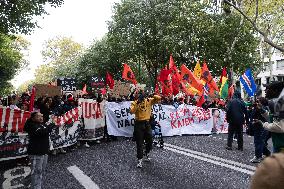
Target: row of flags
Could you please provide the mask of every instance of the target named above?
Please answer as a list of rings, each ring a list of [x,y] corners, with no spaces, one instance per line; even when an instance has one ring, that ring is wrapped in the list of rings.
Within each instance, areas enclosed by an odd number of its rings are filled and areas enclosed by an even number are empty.
[[[172,54],[170,57],[169,65],[162,69],[156,79],[155,94],[161,94],[166,96],[171,95],[177,95],[181,91],[188,95],[192,96],[196,95],[200,96],[198,103],[202,105],[207,97],[217,97],[218,95],[222,99],[232,98],[234,91],[234,85],[229,86],[229,80],[227,72],[225,67],[223,68],[219,83],[219,87],[213,78],[209,70],[205,61],[203,63],[202,68],[198,60],[193,72],[187,68],[185,64],[181,64],[180,71],[175,64]],[[253,96],[256,90],[256,86],[250,69],[247,69],[245,73],[239,78],[241,82],[249,96]],[[131,69],[129,65],[123,64],[122,78],[126,80],[131,82],[136,85],[138,83],[135,77],[134,73]],[[106,83],[112,90],[114,85],[114,80],[111,74],[107,71],[106,78]]]

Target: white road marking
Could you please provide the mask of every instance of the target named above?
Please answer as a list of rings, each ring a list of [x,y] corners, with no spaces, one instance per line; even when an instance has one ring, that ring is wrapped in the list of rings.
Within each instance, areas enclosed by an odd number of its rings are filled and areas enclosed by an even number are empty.
[[[249,165],[238,162],[231,160],[226,159],[219,157],[204,153],[188,149],[184,148],[174,145],[166,143],[163,145],[165,146],[179,150],[183,151],[200,156],[201,156],[212,159],[218,161],[223,162],[229,164],[231,164],[235,166],[241,167],[254,171],[256,170],[256,167],[254,166]]]
[[[182,151],[175,149],[167,147],[165,147],[163,148],[180,154],[181,154],[191,157],[204,161],[217,165],[219,165],[223,167],[230,168],[230,169],[238,171],[244,173],[251,175],[255,173],[254,172],[249,170],[238,167],[224,163],[210,159],[196,155]]]
[[[77,179],[82,186],[84,186],[84,188],[89,189],[99,189],[99,186],[95,183],[86,175],[85,175],[83,171],[79,169],[76,165],[72,166],[71,166],[67,168],[70,173]]]

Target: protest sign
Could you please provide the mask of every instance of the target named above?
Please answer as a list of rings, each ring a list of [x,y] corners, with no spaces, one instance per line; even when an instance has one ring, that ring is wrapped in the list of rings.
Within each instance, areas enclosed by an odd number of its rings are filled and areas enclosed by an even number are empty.
[[[136,90],[138,91],[141,90],[146,90],[146,85],[147,84],[141,84],[139,83],[135,85],[134,84],[130,84],[130,91],[133,92]],[[147,88],[148,91],[150,89],[148,88]]]
[[[84,132],[82,138],[82,139],[91,140],[95,140],[103,137],[104,132],[105,120],[105,101],[99,103],[92,99],[84,99],[80,98],[79,101],[79,105],[82,111],[82,115],[84,126]]]
[[[51,116],[50,121],[51,123],[55,125],[52,130],[50,134],[50,148],[51,150],[69,146],[75,144],[83,128],[82,127],[81,120],[79,119],[80,109],[77,107],[65,113],[64,115],[60,116]]]
[[[57,86],[61,86],[62,87],[62,91],[66,92],[67,91],[76,91],[77,89],[76,84],[77,86],[77,82],[75,78],[61,78],[57,79]]]
[[[171,105],[155,105],[153,108],[153,112],[157,119],[156,120],[161,125],[161,129],[163,136],[172,136],[186,134],[211,134],[212,126],[212,118],[211,111],[208,109],[206,110],[202,108],[185,104],[183,104],[176,108]]]
[[[108,132],[109,135],[130,137],[133,135],[134,127],[134,120],[135,122],[134,115],[133,115],[129,113],[131,101],[126,101],[124,102],[119,103],[111,102],[107,102],[106,107],[106,121]]]
[[[212,117],[210,109],[206,110],[195,106],[187,105],[181,105],[177,108],[171,105],[163,105],[157,104],[152,107],[152,111],[154,115],[155,120],[160,124],[163,136],[172,136],[186,134],[210,134],[212,129]],[[108,102],[106,108],[107,106],[107,114],[106,123],[108,128],[108,132],[110,135],[121,136],[132,136],[133,132],[134,120],[134,115],[130,114],[129,111],[131,102],[126,102],[118,103],[112,102]]]
[[[122,96],[128,96],[130,93],[131,88],[131,84],[130,83],[126,83],[119,81],[115,80],[114,83],[114,87],[111,91],[110,89],[110,94],[115,97],[118,98]]]
[[[214,130],[218,133],[228,133],[228,124],[226,118],[226,112],[224,110],[218,109],[212,109],[213,123],[213,130]]]
[[[18,157],[22,157],[27,156],[27,149],[28,141],[27,134],[20,133],[22,134],[16,133],[4,132],[0,132],[0,161],[18,158]]]
[[[36,97],[38,98],[43,96],[47,96],[49,97],[58,96],[56,95],[60,96],[61,94],[61,86],[56,86],[41,84],[37,84],[35,85],[36,91]]]
[[[70,123],[67,122],[60,126],[61,127],[56,126],[53,128],[51,133],[50,134],[50,150],[56,149],[73,145],[74,144],[76,144],[82,130],[82,126],[80,121],[78,120]]]
[[[91,85],[91,87],[95,90],[100,89],[105,87],[105,79],[102,77],[96,76],[92,76],[90,81]]]

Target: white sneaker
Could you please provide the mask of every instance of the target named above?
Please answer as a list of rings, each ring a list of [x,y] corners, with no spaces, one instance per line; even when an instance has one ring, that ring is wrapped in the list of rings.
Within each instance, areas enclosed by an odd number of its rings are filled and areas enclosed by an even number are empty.
[[[52,155],[56,155],[57,154],[56,150],[53,150],[52,153]]]
[[[96,144],[100,144],[101,143],[100,140],[96,140],[95,142]]]
[[[62,154],[66,154],[67,153],[62,147],[60,151]]]
[[[138,168],[142,168],[142,159],[138,159],[137,169]]]
[[[151,158],[149,158],[149,154],[145,154],[144,157],[144,161],[146,162],[150,162],[151,160]]]
[[[88,145],[87,141],[85,144],[86,149],[87,148],[91,147],[89,146],[91,145]]]
[[[255,155],[254,158],[249,161],[252,163],[259,163],[264,159],[262,158],[257,158]]]

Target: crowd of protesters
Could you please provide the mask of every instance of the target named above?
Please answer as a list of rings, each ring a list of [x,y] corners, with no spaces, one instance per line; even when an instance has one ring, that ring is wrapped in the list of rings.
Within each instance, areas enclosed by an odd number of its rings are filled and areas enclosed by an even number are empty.
[[[233,150],[232,146],[234,134],[238,142],[238,150],[243,151],[243,125],[246,125],[247,133],[254,136],[255,157],[250,161],[253,163],[259,163],[266,157],[270,156],[271,152],[268,147],[268,141],[272,136],[273,150],[272,148],[273,153],[284,152],[284,132],[283,115],[277,115],[280,116],[280,121],[277,125],[273,121],[274,111],[273,113],[269,107],[268,99],[263,97],[257,98],[248,98],[245,103],[242,99],[238,90],[235,93],[232,99],[228,101],[224,101],[219,99],[207,99],[202,105],[203,109],[212,108],[216,108],[226,110],[226,118],[229,124],[228,133],[228,137],[226,149],[229,150]],[[31,118],[29,119],[33,125],[38,125],[42,130],[40,136],[49,132],[50,128],[42,126],[49,121],[50,115],[60,116],[78,106],[78,98],[96,99],[98,103],[104,100],[111,102],[133,101],[138,99],[134,92],[130,94],[131,95],[118,98],[110,96],[111,95],[104,96],[100,94],[94,95],[86,95],[74,97],[72,95],[68,95],[49,97],[39,97],[35,102],[33,112]],[[3,106],[18,110],[29,111],[30,95],[25,93],[20,96],[16,95],[12,95],[4,99],[0,97],[0,107]],[[178,97],[168,96],[163,96],[160,103],[164,105],[172,105],[176,108],[182,104],[198,105],[196,98],[192,96],[182,96]],[[106,125],[104,137],[106,141],[117,140],[116,136],[109,136],[107,132],[107,127]],[[284,96],[282,98],[279,110],[283,114]],[[41,159],[31,159],[35,162],[45,162],[45,158]],[[34,185],[39,184],[37,178],[33,178]],[[25,128],[26,133],[32,132],[32,128]],[[65,149],[60,149],[60,153],[66,153]],[[147,97],[153,97],[153,94],[146,94]],[[55,155],[56,151],[51,152]],[[33,142],[29,145],[35,145]],[[89,147],[87,143],[84,146]],[[139,157],[141,159],[141,153]]]

